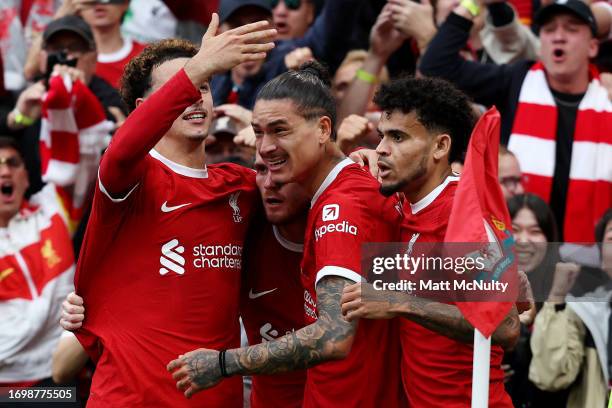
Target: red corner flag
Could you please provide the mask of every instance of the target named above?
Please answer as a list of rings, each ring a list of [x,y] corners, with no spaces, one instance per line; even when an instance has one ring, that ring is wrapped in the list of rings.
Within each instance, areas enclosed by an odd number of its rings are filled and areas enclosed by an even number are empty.
[[[496,294],[498,298],[503,297],[503,301],[481,301],[457,302],[457,306],[468,321],[486,337],[491,335],[509,312],[514,303],[511,300],[516,287],[514,284],[517,273],[513,249],[514,243],[510,229],[511,221],[498,180],[498,153],[500,134],[500,115],[494,106],[482,116],[476,125],[471,136],[464,166],[454,199],[444,242],[479,243],[488,243],[488,253],[492,250],[499,255],[490,271],[479,276],[484,280],[495,280],[509,283],[510,292],[502,295]]]

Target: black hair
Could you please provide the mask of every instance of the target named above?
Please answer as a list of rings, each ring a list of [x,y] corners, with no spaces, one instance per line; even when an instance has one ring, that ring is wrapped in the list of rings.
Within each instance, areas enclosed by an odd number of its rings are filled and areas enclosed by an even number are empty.
[[[307,120],[317,119],[326,115],[331,121],[332,132],[331,139],[336,141],[336,104],[331,92],[331,82],[327,69],[317,62],[313,61],[302,64],[298,70],[290,70],[276,77],[264,85],[257,95],[256,100],[267,100],[288,99],[292,101],[298,109],[299,114]]]
[[[513,219],[521,209],[526,208],[532,211],[540,228],[546,237],[549,243],[556,242],[558,241],[558,230],[556,221],[550,208],[546,202],[536,195],[528,193],[516,195],[508,199],[507,204],[511,219]]]
[[[398,110],[407,115],[414,111],[420,123],[430,132],[438,132],[450,134],[451,140],[451,148],[448,159],[449,163],[460,160],[461,156],[465,150],[475,121],[474,115],[467,96],[456,88],[450,83],[444,80],[436,78],[417,78],[410,76],[403,76],[381,86],[374,96],[374,102],[382,111],[391,112]]]
[[[8,136],[6,136],[0,135],[0,149],[5,148],[10,148],[18,152],[19,156],[23,159],[24,157],[23,152],[20,146],[15,138]]]
[[[612,208],[608,208],[597,223],[594,231],[595,237],[595,242],[599,243],[603,242],[604,235],[606,227],[611,220],[612,222]]]
[[[524,208],[528,209],[534,214],[537,223],[547,239],[548,243],[545,256],[541,263],[532,271],[527,276],[531,285],[536,300],[541,299],[546,299],[551,289],[554,275],[554,266],[560,259],[558,251],[558,247],[550,244],[558,241],[558,231],[556,221],[550,208],[546,202],[536,195],[527,193],[514,196],[507,200],[507,204],[512,221],[520,210]],[[536,302],[536,307],[538,312],[542,306],[540,302]]]
[[[132,59],[125,68],[121,80],[120,94],[130,113],[136,108],[136,99],[144,97],[146,93],[150,90],[152,83],[152,78],[151,74],[153,69],[170,60],[181,58],[191,58],[197,53],[198,49],[194,44],[186,40],[176,39],[166,39],[148,45],[138,56]]]

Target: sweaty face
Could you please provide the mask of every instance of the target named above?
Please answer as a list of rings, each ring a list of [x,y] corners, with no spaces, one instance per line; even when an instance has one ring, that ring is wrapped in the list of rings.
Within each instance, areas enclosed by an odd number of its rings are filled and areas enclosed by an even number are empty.
[[[193,139],[204,139],[208,134],[213,115],[213,102],[209,84],[207,83],[200,88],[202,98],[197,102],[187,108],[174,122],[168,133],[170,137],[181,137]],[[188,59],[186,58],[177,58],[165,62],[152,70],[152,85],[151,89],[146,96],[154,92],[164,84],[183,68]],[[142,103],[140,99],[137,104]],[[155,118],[150,119],[155,121]]]
[[[518,161],[514,155],[510,154],[503,154],[499,156],[499,169],[498,173],[500,185],[505,199],[507,199],[519,194],[524,194],[524,189],[522,183],[522,176]]]
[[[298,184],[294,183],[290,183],[282,185],[272,182],[268,170],[261,157],[257,154],[255,163],[256,177],[256,183],[262,198],[263,203],[267,218],[269,222],[276,225],[289,223],[299,217],[301,217],[307,212],[309,204],[309,200],[303,188]]]
[[[12,148],[0,148],[0,226],[12,218],[19,210],[23,201],[25,192],[29,185],[27,172],[22,159],[18,152]]]
[[[279,0],[277,5],[273,8],[273,18],[275,26],[278,32],[277,38],[280,40],[300,38],[303,37],[314,19],[314,4],[309,0],[300,0],[300,7],[294,10],[288,7],[285,0]],[[290,0],[291,3],[298,3],[294,0]]]
[[[379,178],[381,182],[381,193],[388,195],[398,191],[408,193],[417,190],[426,180],[434,139],[423,125],[419,122],[415,113],[404,114],[400,111],[386,112],[382,114],[378,127],[378,132],[382,139],[376,149],[378,156]]]
[[[110,27],[121,24],[122,18],[129,6],[129,2],[127,1],[123,4],[103,4],[91,3],[84,8],[81,12],[82,18],[93,28],[103,28]]]
[[[518,265],[519,268],[527,273],[531,272],[541,264],[545,256],[547,239],[544,233],[538,223],[534,213],[529,208],[522,208],[516,214],[512,221],[513,234],[516,244],[516,250]]]
[[[270,173],[273,182],[281,184],[306,180],[311,174],[324,153],[324,146],[320,141],[319,135],[321,131],[318,120],[307,120],[299,114],[296,105],[290,99],[281,99],[277,100],[257,100],[253,112],[252,124],[256,138],[256,147]]]
[[[541,26],[540,33],[541,46],[540,55],[548,75],[557,80],[569,81],[582,72],[586,72],[589,59],[595,57],[597,53],[597,41],[593,39],[590,29],[587,24],[572,14],[561,13],[553,16]]]

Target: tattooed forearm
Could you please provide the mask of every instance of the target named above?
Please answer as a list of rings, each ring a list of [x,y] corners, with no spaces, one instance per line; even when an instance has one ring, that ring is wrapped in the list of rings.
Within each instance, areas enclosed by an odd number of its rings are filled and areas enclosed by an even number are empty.
[[[272,341],[240,349],[231,350],[226,353],[226,366],[229,374],[269,374],[307,368],[322,362],[345,357],[351,347],[357,323],[349,323],[342,316],[340,302],[343,288],[351,282],[343,278],[332,276],[324,278],[317,286],[317,304],[319,316],[317,322]]]
[[[452,339],[465,343],[473,343],[474,328],[465,318],[456,306],[437,302],[404,294],[402,294],[405,307],[398,315],[409,319],[429,329]],[[518,338],[520,327],[519,317],[515,307],[513,307],[504,320],[498,327],[492,336],[492,343],[502,346],[505,350],[513,348]],[[398,302],[397,295],[393,295],[393,304]]]

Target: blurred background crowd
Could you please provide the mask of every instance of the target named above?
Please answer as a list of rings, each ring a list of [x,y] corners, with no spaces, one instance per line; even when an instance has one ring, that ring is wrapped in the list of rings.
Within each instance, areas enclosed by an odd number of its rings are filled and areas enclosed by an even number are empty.
[[[0,0],[0,175],[0,386],[77,384],[81,401],[85,401],[93,367],[73,336],[58,326],[61,304],[72,288],[72,275],[86,224],[100,156],[129,112],[120,95],[123,67],[150,42],[171,37],[185,38],[199,44],[212,12],[219,12],[222,31],[267,18],[278,30],[276,45],[264,62],[247,62],[211,80],[216,116],[206,143],[207,163],[231,162],[252,168],[256,152],[250,114],[257,92],[270,79],[311,59],[325,63],[333,75],[332,85],[338,111],[337,142],[345,154],[361,147],[376,148],[379,138],[376,128],[380,112],[371,99],[379,85],[403,73],[444,78],[468,94],[477,116],[494,104],[502,112],[502,145],[499,154],[499,182],[508,201],[517,246],[519,267],[527,272],[535,295],[536,311],[522,320],[521,338],[515,350],[505,356],[506,385],[516,407],[604,407],[612,378],[611,294],[612,247],[612,4],[608,1],[553,0],[189,0]],[[582,243],[581,249],[556,243]],[[454,169],[461,173],[462,162],[455,162]]]

